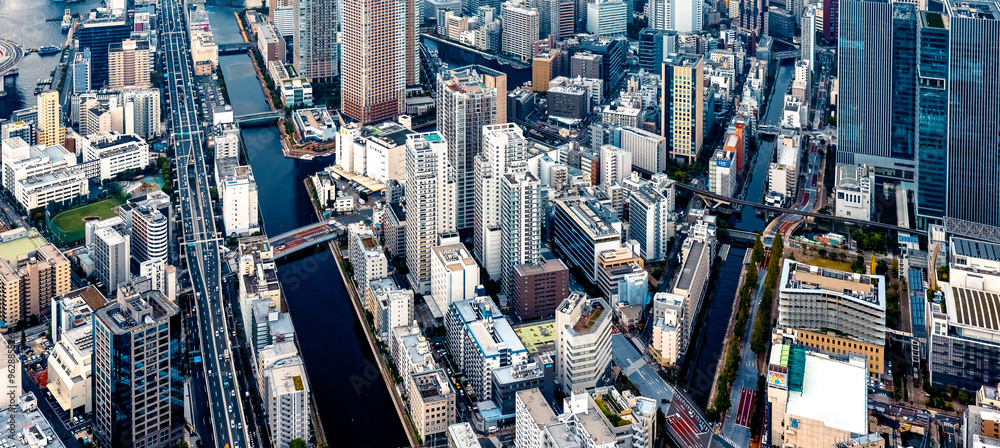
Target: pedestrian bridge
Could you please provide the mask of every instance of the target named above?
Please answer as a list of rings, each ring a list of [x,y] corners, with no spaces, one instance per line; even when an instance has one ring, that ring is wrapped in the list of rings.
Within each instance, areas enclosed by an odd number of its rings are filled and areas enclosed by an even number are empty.
[[[776,60],[791,59],[800,57],[800,51],[796,50],[792,50],[788,51],[777,52],[773,53],[773,56]]]
[[[235,117],[235,121],[241,126],[265,125],[273,122],[281,118],[283,114],[281,111],[266,111],[264,112],[260,112],[241,115]]]
[[[300,227],[281,234],[269,239],[273,250],[273,258],[277,259],[298,251],[335,238],[343,232],[345,227],[335,220],[329,220]]]

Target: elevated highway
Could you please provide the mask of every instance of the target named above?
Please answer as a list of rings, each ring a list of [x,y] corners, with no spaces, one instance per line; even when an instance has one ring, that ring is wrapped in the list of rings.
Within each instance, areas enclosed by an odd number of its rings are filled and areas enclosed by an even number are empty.
[[[241,381],[229,356],[231,348],[222,295],[220,241],[218,237],[213,210],[214,205],[209,196],[210,185],[203,149],[203,129],[197,115],[200,100],[190,52],[183,0],[162,0],[160,24],[167,86],[165,97],[169,110],[167,114],[171,142],[174,146],[183,237],[182,247],[194,289],[194,300],[198,324],[190,331],[198,337],[203,358],[204,380],[208,398],[207,409],[211,424],[208,433],[199,434],[207,440],[206,446],[237,448],[257,447],[259,443],[251,444],[247,432],[247,420],[244,416]]]

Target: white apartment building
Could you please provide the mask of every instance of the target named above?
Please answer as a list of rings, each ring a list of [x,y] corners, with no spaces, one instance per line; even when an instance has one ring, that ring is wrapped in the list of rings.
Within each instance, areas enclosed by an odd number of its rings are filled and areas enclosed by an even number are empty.
[[[25,209],[30,210],[47,205],[50,202],[59,202],[76,198],[89,192],[89,184],[83,170],[76,166],[76,157],[61,145],[43,146],[30,146],[18,137],[2,141],[2,150],[0,154],[3,170],[3,186]]]
[[[533,56],[533,44],[540,36],[540,17],[536,8],[530,7],[527,3],[523,3],[519,0],[505,1],[501,6],[503,20],[502,24],[503,28],[501,46],[503,52],[518,57],[524,61],[530,61]]]
[[[139,263],[139,277],[143,277],[149,280],[150,284],[150,288],[161,292],[168,299],[176,304],[177,287],[176,272],[176,267],[166,264],[166,261],[162,259],[151,259]]]
[[[656,293],[653,298],[653,326],[649,346],[650,355],[661,365],[665,367],[678,363],[681,352],[680,348],[687,345],[688,341],[682,338],[682,324],[686,317],[684,313],[684,297],[669,293]]]
[[[722,149],[718,149],[709,160],[709,191],[716,194],[724,196],[732,197],[736,192],[738,172],[735,158],[737,153]]]
[[[212,74],[218,65],[218,47],[215,41],[214,36],[211,32],[190,32],[191,50],[191,54],[194,64],[194,71],[196,76],[207,75]]]
[[[392,329],[390,349],[393,360],[399,373],[403,378],[404,384],[413,378],[409,374],[433,370],[439,367],[433,357],[431,345],[421,332],[418,326],[399,326]],[[409,388],[408,383],[404,387]]]
[[[684,239],[681,249],[681,269],[677,272],[671,292],[683,297],[685,306],[684,315],[693,317],[682,320],[681,331],[679,338],[683,341],[689,340],[694,328],[696,316],[699,315],[711,271],[712,261],[715,255],[716,246],[714,216],[705,216],[694,225],[688,237]],[[687,346],[682,344],[679,350],[682,357],[686,352]]]
[[[623,0],[588,0],[587,5],[587,31],[599,37],[615,37],[624,36],[627,30],[627,6]]]
[[[228,122],[216,125],[209,129],[208,142],[210,148],[214,148],[215,152],[215,158],[239,158],[240,127],[234,122]]]
[[[462,243],[434,247],[432,251],[431,274],[431,299],[427,303],[437,308],[436,313],[431,310],[435,317],[444,315],[449,310],[451,303],[472,299],[476,296],[476,287],[480,285],[480,268]]]
[[[662,173],[666,167],[666,139],[662,136],[639,128],[623,127],[621,131],[621,147],[632,153],[632,167],[648,173]]]
[[[527,169],[527,152],[528,144],[520,128],[516,125],[505,123],[505,124],[483,126],[482,147],[481,153],[475,156],[474,165],[474,223],[473,227],[474,239],[473,253],[492,280],[500,280],[502,275],[501,266],[501,238],[499,217],[500,207],[500,183],[503,176],[509,173],[523,172]]]
[[[515,426],[514,447],[521,448],[575,447],[612,448],[622,447],[639,448],[651,448],[655,434],[657,401],[650,398],[635,396],[628,392],[621,393],[612,387],[598,387],[589,392],[575,391],[564,399],[562,414],[556,415],[538,388],[517,391],[515,399]]]
[[[884,276],[852,273],[809,265],[785,258],[779,285],[779,308],[778,325],[785,328],[811,330],[829,329],[867,343],[879,345],[884,344],[886,333],[886,305],[885,296],[886,280]]]
[[[238,165],[238,158],[216,158],[216,177],[218,188],[219,199],[222,203],[223,220],[226,236],[235,235],[248,235],[259,229],[258,193],[252,169],[249,165]]]
[[[546,401],[544,396],[538,388],[516,391],[514,444],[516,448],[545,448],[545,428],[560,423],[551,405]]]
[[[501,367],[524,364],[529,359],[527,350],[507,320],[489,297],[477,296],[476,298],[452,303],[446,318],[447,342],[456,365],[469,379],[470,392],[475,394],[480,401],[490,400],[492,396],[492,380],[493,370]]]
[[[405,189],[407,222],[406,229],[406,258],[409,271],[409,279],[415,293],[426,294],[431,291],[431,269],[432,251],[440,235],[455,231],[456,190],[454,169],[448,161],[447,144],[440,134],[434,133],[407,135],[406,154],[407,184]]]
[[[266,379],[265,400],[267,408],[272,445],[276,447],[287,448],[290,441],[296,439],[309,440],[310,432],[310,391],[303,364],[300,358],[297,357],[279,361],[263,372]]]
[[[837,165],[837,171],[835,205],[835,213],[837,217],[843,217],[871,221],[872,199],[872,189],[875,184],[874,179],[874,167],[866,165]]]
[[[376,333],[383,342],[389,345],[392,341],[392,333],[395,328],[412,324],[414,313],[413,306],[413,292],[408,289],[400,289],[390,277],[374,280],[367,284],[365,294],[365,303],[373,317]]]
[[[769,187],[771,192],[783,195],[788,201],[794,201],[797,193],[798,167],[800,156],[800,135],[791,133],[783,133],[777,137],[777,163],[770,163],[768,174]]]
[[[575,291],[559,305],[556,311],[556,384],[567,394],[575,390],[592,388],[604,383],[610,375],[612,310],[603,298],[590,298],[585,294]]]
[[[154,88],[150,89],[125,89],[122,93],[122,104],[125,109],[124,118],[124,132],[135,134],[145,139],[150,139],[162,135],[161,119],[161,94],[159,89]]]
[[[149,165],[149,147],[145,140],[134,134],[121,134],[112,132],[91,135],[88,142],[84,140],[82,149],[83,161],[82,165],[89,178],[102,180],[115,178],[119,174],[127,170],[140,170]]]
[[[611,145],[602,145],[600,154],[601,166],[601,170],[600,183],[607,186],[615,184],[621,184],[623,180],[631,176],[633,160],[631,151]]]
[[[72,418],[78,415],[88,414],[92,411],[93,399],[91,395],[92,383],[92,369],[93,337],[91,324],[88,320],[84,325],[63,331],[52,349],[48,359],[48,382],[46,387],[60,407]],[[20,376],[20,368],[17,375]]]
[[[675,203],[673,181],[668,179],[657,184],[651,182],[631,190],[629,194],[629,221],[628,238],[637,242],[638,246],[637,254],[647,261],[663,260],[667,257],[670,239],[674,236],[676,216],[674,212]]]
[[[94,226],[92,243],[88,247],[91,257],[95,264],[95,273],[98,280],[103,283],[107,291],[115,291],[121,285],[129,281],[130,277],[131,246],[129,233],[123,223],[115,225],[102,225],[98,224]],[[120,221],[120,218],[113,218],[107,221]],[[87,223],[89,235],[91,223]]]
[[[544,214],[544,206],[542,205],[540,183],[531,172],[522,171],[505,174],[500,180],[499,210],[501,290],[508,297],[513,297],[515,285],[514,283],[515,267],[522,264],[534,264],[540,260],[542,218]]]
[[[363,288],[373,281],[386,278],[388,274],[388,263],[381,245],[379,245],[373,232],[361,223],[348,225],[349,241],[349,259],[351,263],[354,275],[354,282],[359,288]]]
[[[166,261],[168,256],[169,244],[169,229],[170,225],[168,217],[163,214],[160,210],[170,211],[170,201],[166,194],[135,203],[130,202],[119,207],[119,215],[130,230],[133,258],[140,263],[151,260]]]
[[[454,424],[448,427],[447,433],[448,447],[451,448],[480,448],[478,437],[471,425],[467,422],[463,422]]]

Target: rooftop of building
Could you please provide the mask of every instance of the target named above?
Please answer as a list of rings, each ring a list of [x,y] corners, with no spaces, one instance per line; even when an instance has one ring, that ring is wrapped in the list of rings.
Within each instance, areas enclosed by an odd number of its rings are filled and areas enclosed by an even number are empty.
[[[16,433],[4,439],[3,448],[36,448],[40,447],[55,448],[66,448],[64,444],[51,424],[38,408],[37,399],[33,393],[29,392],[19,398],[19,405],[15,407],[7,407],[0,411],[0,417]]]
[[[536,425],[541,426],[553,425],[559,423],[555,413],[552,407],[547,401],[543,393],[537,388],[533,388],[516,392],[516,396],[526,409],[534,421]]]
[[[459,243],[441,246],[437,246],[432,249],[435,257],[444,265],[447,270],[455,272],[478,266],[464,245]]]
[[[945,2],[946,8],[946,12],[953,18],[960,18],[986,20],[1000,20],[1000,7],[994,1],[972,0],[949,0]]]
[[[452,393],[451,387],[444,370],[439,369],[420,372],[415,372],[411,374],[413,383],[424,401],[430,399]]]
[[[74,316],[74,325],[81,325],[90,323],[89,316],[96,310],[107,304],[107,299],[95,286],[89,285],[84,287],[73,290],[54,299],[63,303],[63,312],[70,313]]]
[[[116,334],[125,334],[136,328],[140,328],[157,323],[178,313],[178,308],[172,303],[160,291],[152,290],[143,292],[136,296],[123,296],[121,290],[117,299],[101,309],[95,311],[95,318],[101,321]]]
[[[792,290],[799,292],[811,290],[824,290],[839,295],[862,305],[884,311],[886,306],[885,299],[885,276],[852,273],[816,266],[812,266],[789,259],[785,259],[783,264],[782,279],[780,287],[782,293]]]
[[[683,266],[679,274],[675,289],[688,290],[691,288],[692,282],[696,274],[700,268],[700,261],[707,246],[706,243],[689,237],[684,244],[690,246]]]
[[[784,412],[793,418],[797,417],[819,421],[828,427],[858,434],[868,433],[867,386],[867,370],[863,358],[856,358],[847,362],[822,354],[788,346],[783,344],[772,346],[771,365],[784,365],[787,369],[788,400]]]
[[[553,349],[556,340],[555,321],[551,319],[518,325],[512,329],[522,342],[530,355],[543,351],[549,351]]]
[[[965,327],[986,330],[992,333],[1000,333],[1000,298],[1000,294],[945,283],[941,283],[944,294],[945,305],[943,307],[952,324],[956,324]]]
[[[665,64],[669,66],[688,67],[694,67],[701,63],[702,59],[702,55],[683,53],[675,53],[665,57]]]
[[[26,231],[22,229],[15,229],[4,233],[3,242],[0,242],[0,258],[6,261],[12,266],[17,266],[21,260],[34,254],[41,250],[41,251],[50,258],[57,253],[59,257],[63,257],[61,253],[40,235],[38,231],[34,229],[29,229]],[[11,239],[7,239],[6,235],[10,235]]]
[[[616,235],[620,234],[616,228],[616,224],[620,225],[616,212],[609,209],[592,197],[570,196],[556,199],[557,206],[563,208],[576,224],[594,238]]]
[[[953,236],[950,241],[951,250],[954,255],[987,260],[990,261],[1000,261],[1000,245],[983,241],[979,241]]]
[[[564,263],[559,259],[551,259],[547,260],[541,260],[536,263],[523,263],[514,266],[515,274],[517,276],[529,276],[560,272],[568,269]]]

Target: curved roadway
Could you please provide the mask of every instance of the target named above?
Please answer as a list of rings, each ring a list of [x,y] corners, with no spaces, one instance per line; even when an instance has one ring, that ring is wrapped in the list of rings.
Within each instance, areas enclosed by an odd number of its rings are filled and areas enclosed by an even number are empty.
[[[22,59],[25,53],[23,48],[19,45],[11,41],[4,39],[0,39],[0,74],[3,74],[16,66],[18,62]]]

